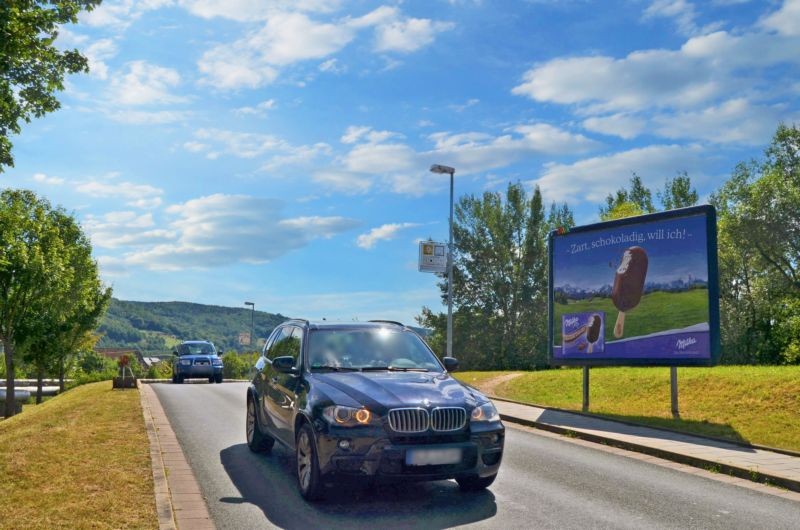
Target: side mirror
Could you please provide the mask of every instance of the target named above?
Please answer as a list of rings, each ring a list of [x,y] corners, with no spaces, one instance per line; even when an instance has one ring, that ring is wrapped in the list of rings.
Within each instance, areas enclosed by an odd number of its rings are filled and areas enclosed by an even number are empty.
[[[224,354],[224,350],[221,349],[217,351],[217,355],[220,356],[222,356]]]
[[[177,356],[178,354],[178,353],[177,349],[173,349],[172,351],[172,355],[173,355]]]
[[[295,366],[296,362],[295,358],[291,356],[280,356],[272,360],[272,365],[275,370],[279,372],[287,374],[296,373],[297,371]]]
[[[458,370],[459,364],[458,360],[453,357],[444,357],[443,362],[445,369],[449,372],[454,372]]]

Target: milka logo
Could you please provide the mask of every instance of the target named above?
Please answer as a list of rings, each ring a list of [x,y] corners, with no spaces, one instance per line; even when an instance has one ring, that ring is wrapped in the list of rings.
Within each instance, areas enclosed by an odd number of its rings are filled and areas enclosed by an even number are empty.
[[[564,322],[565,327],[569,327],[574,326],[578,324],[578,317],[571,317],[565,319]]]
[[[693,337],[688,337],[690,338],[682,339],[678,339],[676,344],[676,348],[679,350],[683,350],[692,345],[696,344],[697,340]]]

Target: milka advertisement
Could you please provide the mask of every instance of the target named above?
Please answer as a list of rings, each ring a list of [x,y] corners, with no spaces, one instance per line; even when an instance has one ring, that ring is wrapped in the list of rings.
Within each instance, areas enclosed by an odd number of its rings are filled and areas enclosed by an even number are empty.
[[[709,242],[709,214],[710,206],[684,210],[698,213],[675,216],[668,213],[633,218],[634,224],[624,221],[577,228],[568,233],[556,234],[551,239],[551,293],[552,359],[554,364],[626,364],[626,359],[640,365],[652,359],[657,364],[710,363],[712,355],[712,315],[717,306],[710,303],[710,283],[716,282],[716,249],[712,255],[713,267],[709,267],[710,243],[716,243],[715,232]]]

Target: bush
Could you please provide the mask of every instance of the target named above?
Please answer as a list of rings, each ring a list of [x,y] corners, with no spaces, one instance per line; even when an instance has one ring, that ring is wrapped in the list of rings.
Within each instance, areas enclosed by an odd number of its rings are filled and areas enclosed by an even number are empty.
[[[171,363],[165,360],[152,365],[148,369],[146,374],[146,378],[151,379],[168,379],[172,377],[172,368]]]
[[[259,353],[250,353],[238,354],[234,352],[227,352],[222,357],[224,365],[223,373],[225,378],[230,379],[249,379],[253,375],[251,371],[255,365],[259,356]]]

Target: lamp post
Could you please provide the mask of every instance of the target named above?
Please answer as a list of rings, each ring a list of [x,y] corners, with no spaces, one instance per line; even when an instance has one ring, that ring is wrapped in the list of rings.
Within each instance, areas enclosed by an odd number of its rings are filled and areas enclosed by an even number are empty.
[[[250,343],[251,347],[253,345],[254,325],[254,310],[255,304],[252,302],[245,301],[244,304],[246,306],[250,306],[251,308],[251,326]]]
[[[455,169],[451,167],[437,164],[431,166],[430,171],[437,174],[450,174],[450,199],[449,222],[449,235],[447,264],[448,286],[448,306],[447,329],[447,337],[446,356],[452,357],[452,344],[453,340],[452,336],[453,330],[452,313],[453,275],[453,211],[454,189],[454,177]]]

